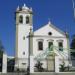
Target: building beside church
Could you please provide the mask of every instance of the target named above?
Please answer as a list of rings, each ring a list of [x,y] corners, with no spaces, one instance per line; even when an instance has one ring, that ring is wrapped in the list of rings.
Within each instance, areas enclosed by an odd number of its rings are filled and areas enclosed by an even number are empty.
[[[38,64],[38,62],[42,63],[42,68],[43,66],[44,70],[51,71],[59,72],[60,65],[63,64],[64,64],[64,66],[68,67],[69,65],[69,39],[67,33],[66,33],[62,31],[56,27],[49,21],[47,24],[35,31],[33,31],[33,12],[32,8],[28,8],[24,3],[24,6],[20,7],[19,6],[16,10],[16,45],[15,60],[16,58],[15,63],[15,69],[26,70],[27,70],[28,67],[30,67],[30,72],[34,72],[38,71],[36,69],[36,64]]]

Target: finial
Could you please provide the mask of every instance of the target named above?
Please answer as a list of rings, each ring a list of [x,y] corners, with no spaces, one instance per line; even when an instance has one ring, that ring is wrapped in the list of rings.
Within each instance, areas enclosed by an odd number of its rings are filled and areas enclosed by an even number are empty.
[[[30,11],[32,11],[32,7],[31,6]]]
[[[26,4],[24,2],[24,7],[26,7]]]
[[[17,8],[17,12],[19,9],[19,5]]]
[[[50,26],[51,22],[49,17],[48,21],[49,19],[48,23]]]
[[[26,5],[25,3],[22,7],[23,10],[28,10],[29,9]]]

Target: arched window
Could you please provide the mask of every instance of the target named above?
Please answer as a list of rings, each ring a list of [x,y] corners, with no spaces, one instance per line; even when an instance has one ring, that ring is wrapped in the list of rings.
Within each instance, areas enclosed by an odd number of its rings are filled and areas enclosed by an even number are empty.
[[[19,17],[19,23],[23,23],[23,16],[21,14]]]
[[[26,16],[26,24],[30,23],[29,22],[29,16]]]

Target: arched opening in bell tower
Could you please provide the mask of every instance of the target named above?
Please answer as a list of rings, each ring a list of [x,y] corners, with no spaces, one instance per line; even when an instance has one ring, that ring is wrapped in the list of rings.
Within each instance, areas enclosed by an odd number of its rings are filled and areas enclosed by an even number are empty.
[[[26,24],[29,24],[29,16],[26,16]]]
[[[19,17],[19,23],[23,23],[23,16],[21,14]]]

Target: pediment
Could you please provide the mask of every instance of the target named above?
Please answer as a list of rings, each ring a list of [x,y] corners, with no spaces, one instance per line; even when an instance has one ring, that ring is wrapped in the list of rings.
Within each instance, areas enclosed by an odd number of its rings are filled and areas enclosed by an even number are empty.
[[[53,25],[52,24],[48,24],[44,26],[34,32],[34,36],[52,36],[61,37],[65,37],[65,33]]]

